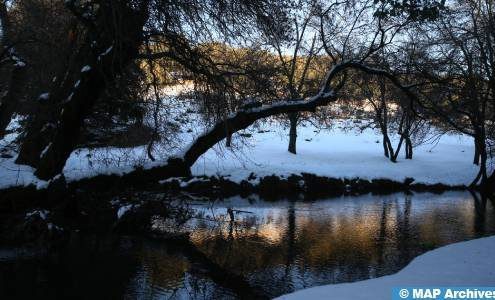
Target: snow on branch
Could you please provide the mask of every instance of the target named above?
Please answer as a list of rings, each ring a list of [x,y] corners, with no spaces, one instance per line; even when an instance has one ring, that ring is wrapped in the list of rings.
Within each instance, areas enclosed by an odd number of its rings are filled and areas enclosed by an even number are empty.
[[[227,136],[228,132],[233,133],[246,128],[258,120],[272,116],[285,113],[307,111],[314,111],[319,107],[327,105],[331,102],[335,101],[338,97],[336,92],[331,86],[333,79],[342,72],[348,69],[357,69],[368,73],[386,77],[395,85],[402,90],[412,99],[416,96],[411,92],[409,87],[402,85],[398,79],[391,73],[387,71],[370,67],[361,62],[351,61],[343,61],[334,65],[327,73],[321,85],[320,90],[316,95],[307,99],[289,99],[268,105],[259,106],[244,108],[232,114],[225,119],[217,123],[209,130],[195,139],[184,151],[181,159],[190,167],[204,153]]]
[[[319,92],[314,96],[307,99],[288,99],[284,101],[276,102],[270,105],[266,105],[255,107],[242,109],[219,122],[212,128],[197,138],[186,148],[182,157],[180,157],[189,167],[193,165],[196,160],[204,153],[227,136],[227,127],[232,133],[246,128],[258,120],[264,118],[285,113],[305,111],[315,111],[317,107],[324,106],[337,99],[335,92],[329,88],[330,80],[335,77],[335,73],[341,71],[336,66],[341,66],[338,64],[333,67],[326,75]]]

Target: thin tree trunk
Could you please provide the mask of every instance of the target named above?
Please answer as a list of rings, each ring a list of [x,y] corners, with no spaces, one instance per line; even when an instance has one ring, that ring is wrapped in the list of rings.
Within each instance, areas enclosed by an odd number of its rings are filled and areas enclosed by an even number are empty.
[[[410,135],[410,129],[411,125],[409,121],[410,121],[409,117],[407,121],[406,119],[406,128],[403,132],[403,134],[405,142],[405,158],[408,159],[412,159],[412,143]]]
[[[398,144],[394,154],[392,155],[391,160],[391,161],[395,163],[396,161],[397,163],[397,158],[403,143],[404,139],[404,138],[401,134],[401,137]]]
[[[232,134],[228,133],[227,132],[226,140],[226,144],[225,146],[230,148],[231,146]]]
[[[158,89],[158,78],[154,69],[155,66],[152,59],[150,57],[148,60],[148,64],[152,78],[152,87],[156,102],[154,107],[153,116],[153,129],[150,140],[147,146],[147,153],[148,157],[151,161],[155,161],[155,157],[153,155],[153,150],[154,144],[159,138],[158,128],[159,126],[159,113],[161,106],[161,98]],[[150,45],[147,42],[146,46],[148,53],[151,53]]]
[[[408,159],[412,159],[413,157],[413,148],[411,140],[409,136],[406,136],[405,140],[406,144],[405,143],[406,157],[404,158]]]
[[[480,166],[482,173],[482,183],[486,181],[488,177],[487,172],[487,164],[488,156],[486,146],[486,139],[483,135],[483,137],[481,137],[480,148],[481,148],[480,159]]]
[[[474,153],[473,164],[478,165],[480,164],[480,158],[481,160],[480,153],[479,144],[476,138],[475,137],[474,147],[475,152]]]
[[[288,151],[291,153],[296,154],[297,131],[297,129],[298,113],[292,113],[290,114],[289,115],[290,127],[289,140]]]
[[[383,141],[384,153],[385,156],[393,161],[393,153],[394,153],[392,145],[390,139],[388,135],[388,110],[386,102],[386,88],[384,82],[380,80],[379,88],[380,86],[380,106],[377,111],[377,117],[379,121],[383,137]]]
[[[385,137],[385,142],[388,149],[388,152],[389,156],[387,156],[393,163],[394,161],[395,163],[394,152],[393,146],[389,137],[387,133],[384,137]]]
[[[226,138],[226,144],[225,146],[230,148],[231,147],[232,137],[232,131],[228,122],[225,122]]]
[[[388,158],[389,158],[389,154],[388,147],[385,135],[383,135],[382,142],[384,152],[384,156]]]

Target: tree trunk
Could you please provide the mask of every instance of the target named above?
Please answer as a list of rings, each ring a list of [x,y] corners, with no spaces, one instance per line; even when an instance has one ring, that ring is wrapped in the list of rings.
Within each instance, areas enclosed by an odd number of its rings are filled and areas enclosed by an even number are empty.
[[[25,62],[20,59],[13,46],[12,33],[10,22],[5,1],[0,1],[0,22],[2,33],[2,45],[5,49],[11,48],[5,52],[13,63],[13,68],[11,72],[11,75],[7,90],[3,97],[0,98],[0,139],[2,139],[6,133],[6,129],[9,124],[16,109],[24,89],[26,70]]]
[[[386,121],[387,123],[387,118],[381,118],[379,113],[377,116],[380,127],[382,134],[382,144],[384,151],[384,156],[388,158],[393,162],[396,162],[396,158],[394,155],[394,150],[390,139],[388,135],[388,131]]]
[[[479,145],[475,137],[474,148],[475,152],[474,153],[473,164],[478,165],[480,164],[481,155],[480,152]]]
[[[384,155],[393,161],[393,153],[394,153],[392,145],[388,135],[388,110],[386,100],[386,88],[384,82],[380,80],[380,105],[376,113],[376,117],[378,120],[382,132],[383,138]]]
[[[395,162],[394,159],[394,152],[392,144],[388,135],[388,131],[385,124],[384,125],[383,120],[379,120],[381,132],[382,132],[382,144],[384,152],[384,156],[388,158],[393,162]]]
[[[480,149],[481,147],[480,156],[480,166],[482,174],[482,182],[486,182],[487,178],[488,178],[487,171],[487,164],[488,156],[486,146],[486,138],[482,137],[482,142],[480,142]]]
[[[384,152],[384,156],[388,158],[389,158],[389,152],[387,143],[385,135],[383,135],[382,142],[382,144]]]
[[[389,155],[390,156],[386,156],[393,162],[396,162],[396,157],[394,155],[394,150],[390,139],[387,133],[386,135],[384,135],[386,145],[388,149],[387,151]]]
[[[296,150],[297,132],[297,128],[298,114],[296,113],[293,113],[289,114],[290,127],[289,140],[288,151],[291,153],[296,154]]]
[[[337,99],[333,92],[320,93],[306,101],[282,101],[266,107],[262,109],[250,109],[238,111],[235,115],[219,122],[209,131],[195,140],[186,150],[183,159],[186,166],[192,166],[199,157],[209,149],[226,137],[227,133],[225,129],[225,123],[228,122],[232,133],[246,128],[252,124],[257,120],[268,117],[285,113],[293,113],[303,111],[315,111],[317,107],[326,105],[331,102]]]
[[[121,181],[126,183],[133,184],[139,183],[144,181],[147,183],[166,178],[184,176],[190,176],[190,168],[196,162],[198,158],[216,144],[221,141],[227,136],[226,123],[228,123],[231,129],[231,134],[243,129],[251,125],[257,120],[268,117],[292,112],[309,111],[314,112],[317,107],[326,105],[331,102],[336,100],[337,98],[333,92],[321,92],[307,101],[282,101],[260,109],[247,109],[239,111],[232,116],[219,122],[212,128],[192,142],[185,150],[183,157],[176,157],[168,159],[167,164],[149,169],[145,170],[141,169],[137,169],[132,172],[122,176]]]
[[[406,157],[404,158],[408,159],[412,159],[413,157],[413,149],[412,142],[409,136],[408,135],[405,139],[406,145],[405,143]]]
[[[86,40],[77,53],[71,67],[53,89],[46,104],[41,106],[42,114],[37,114],[28,130],[26,137],[21,147],[18,162],[28,164],[36,168],[35,174],[42,179],[49,179],[61,172],[67,159],[77,143],[84,119],[89,115],[94,104],[109,83],[122,72],[132,59],[136,57],[142,41],[142,31],[147,18],[147,1],[143,1],[139,11],[132,8],[127,1],[116,1],[102,2],[98,10],[94,26],[89,30]]]
[[[405,158],[408,159],[412,159],[412,143],[409,132],[409,129],[406,129],[403,134],[405,142]]]
[[[475,148],[479,149],[477,150],[479,154],[479,171],[476,177],[469,186],[474,186],[478,184],[479,182],[481,186],[487,185],[485,184],[488,180],[487,170],[487,166],[488,154],[486,148],[486,138],[483,131],[480,131],[482,132],[476,134],[475,139]]]
[[[14,65],[9,83],[7,92],[0,100],[0,139],[2,139],[6,133],[6,129],[10,122],[12,117],[16,110],[23,91],[24,87],[26,72],[26,68],[23,62],[18,61]]]
[[[391,161],[395,163],[396,161],[397,163],[397,158],[399,154],[401,148],[404,141],[404,136],[403,138],[402,134],[396,149],[392,156],[391,157]]]
[[[231,147],[232,136],[232,132],[229,124],[228,123],[228,122],[225,123],[226,127],[225,129],[226,131],[226,147]]]

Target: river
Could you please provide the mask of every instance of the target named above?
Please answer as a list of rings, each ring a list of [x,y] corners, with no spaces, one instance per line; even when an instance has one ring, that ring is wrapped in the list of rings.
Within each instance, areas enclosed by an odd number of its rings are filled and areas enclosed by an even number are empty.
[[[267,201],[255,197],[247,198],[235,197],[211,202],[195,201],[188,203],[194,216],[179,228],[190,233],[190,239],[197,249],[228,274],[242,275],[251,287],[268,297],[273,297],[308,287],[332,283],[350,282],[387,275],[398,271],[421,253],[448,244],[495,233],[495,211],[492,203],[468,192],[432,193],[349,196],[328,199]],[[171,247],[170,243],[138,236],[126,236],[111,234],[85,234],[74,232],[65,246],[53,251],[35,252],[19,248],[0,248],[0,298],[63,299],[226,299],[238,297],[240,292],[211,276],[211,270],[177,247]],[[168,226],[164,220],[155,220],[156,229]]]

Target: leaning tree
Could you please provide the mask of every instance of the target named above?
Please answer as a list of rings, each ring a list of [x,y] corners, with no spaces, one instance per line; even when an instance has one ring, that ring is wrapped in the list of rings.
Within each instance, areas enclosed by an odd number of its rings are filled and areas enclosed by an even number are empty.
[[[74,1],[65,1],[68,8],[84,29],[79,44],[66,68],[38,98],[38,109],[31,119],[24,135],[17,162],[33,166],[36,170],[35,174],[42,179],[49,179],[61,173],[67,159],[76,146],[84,120],[91,115],[102,94],[110,83],[118,79],[133,61],[171,59],[193,72],[216,79],[220,82],[225,80],[194,45],[196,40],[206,37],[218,36],[229,37],[256,32],[260,28],[268,26],[278,26],[277,21],[286,22],[284,15],[284,2],[262,0],[254,1],[231,0],[217,1],[174,1],[144,0]],[[321,1],[318,5],[319,28],[318,36],[327,54],[330,58],[326,73],[316,94],[307,98],[292,97],[263,106],[242,107],[236,112],[219,121],[208,131],[196,139],[184,152],[182,156],[169,159],[166,165],[146,171],[146,175],[161,177],[189,173],[190,168],[199,157],[214,145],[232,133],[247,127],[257,120],[279,114],[292,114],[303,111],[313,111],[339,98],[339,93],[348,80],[346,74],[350,69],[383,77],[388,80],[412,100],[415,96],[409,85],[402,84],[399,76],[393,68],[385,69],[371,61],[370,57],[378,51],[392,45],[399,33],[411,23],[436,17],[443,1],[398,1],[380,0],[376,1]],[[154,43],[162,47],[151,47]]]

